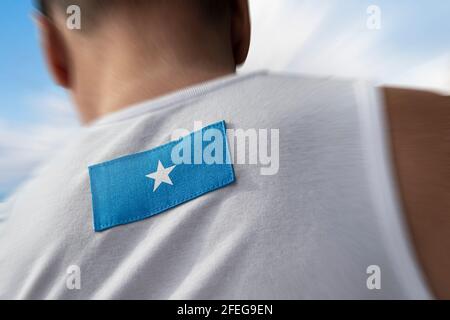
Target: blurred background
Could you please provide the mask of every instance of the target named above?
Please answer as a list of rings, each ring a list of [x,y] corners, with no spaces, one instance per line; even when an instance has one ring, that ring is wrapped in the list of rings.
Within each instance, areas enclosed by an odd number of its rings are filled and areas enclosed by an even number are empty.
[[[263,69],[326,76],[370,79],[381,85],[390,85],[420,88],[446,93],[450,93],[450,0],[374,0],[370,1],[360,0],[250,0],[253,25],[253,41],[248,63],[238,71],[247,72]],[[31,0],[2,0],[0,8],[0,99],[0,202],[12,193],[25,180],[31,176],[38,165],[51,157],[61,146],[65,138],[79,128],[78,120],[65,93],[53,84],[46,71],[32,19],[33,9]]]

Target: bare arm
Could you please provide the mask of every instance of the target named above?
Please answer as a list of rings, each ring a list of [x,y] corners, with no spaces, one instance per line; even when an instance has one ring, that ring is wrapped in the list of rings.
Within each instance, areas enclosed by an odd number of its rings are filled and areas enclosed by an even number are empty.
[[[422,91],[389,88],[385,88],[384,91],[395,165],[404,209],[418,257],[431,287],[438,298],[450,299],[450,97]]]

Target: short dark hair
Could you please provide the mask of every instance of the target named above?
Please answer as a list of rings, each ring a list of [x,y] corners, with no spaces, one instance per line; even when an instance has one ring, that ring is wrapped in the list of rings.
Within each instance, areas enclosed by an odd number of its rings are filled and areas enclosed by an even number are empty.
[[[44,15],[48,15],[48,10],[46,1],[42,0],[34,0],[34,2],[36,9]]]
[[[102,4],[105,4],[109,1],[101,0],[35,0],[37,10],[43,15],[48,17],[50,16],[51,6],[54,5],[60,9],[64,9],[71,5],[77,5],[84,9],[88,8],[91,12],[92,7],[98,6]],[[110,4],[113,1],[109,0]]]
[[[57,5],[61,8],[69,7],[67,6],[72,5],[78,5],[83,9],[84,7],[88,7],[88,11],[96,11],[91,9],[93,9],[96,7],[101,7],[101,5],[109,4],[113,1],[109,0],[43,0],[34,0],[37,10],[46,17],[50,17],[50,8],[53,4]],[[230,2],[229,0],[195,0],[201,7],[205,12],[208,17],[214,19],[219,17],[227,11],[227,6],[229,6]],[[145,0],[148,1],[155,1],[153,0]]]

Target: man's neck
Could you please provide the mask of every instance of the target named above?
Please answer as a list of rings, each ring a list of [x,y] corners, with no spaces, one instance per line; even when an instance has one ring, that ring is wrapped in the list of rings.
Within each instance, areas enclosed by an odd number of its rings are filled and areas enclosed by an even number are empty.
[[[234,73],[236,66],[230,42],[223,39],[227,36],[225,30],[219,35],[200,24],[190,23],[174,23],[169,30],[160,30],[160,25],[150,26],[143,29],[124,24],[120,25],[105,22],[105,26],[94,33],[95,42],[90,35],[70,38],[67,34],[66,39],[71,39],[70,52],[74,52],[71,63],[75,72],[71,77],[71,89],[83,121],[87,123],[107,114],[120,110],[136,103],[154,98],[192,85],[211,80],[215,78]],[[145,38],[139,31],[146,30]],[[186,24],[191,30],[186,30]]]
[[[83,122],[88,123],[108,114],[124,109],[134,104],[159,97],[172,92],[197,84],[209,81],[224,76],[235,73],[235,68],[206,68],[202,69],[198,68],[179,68],[178,70],[162,69],[148,71],[144,70],[138,75],[127,77],[119,77],[115,76],[119,71],[105,73],[103,79],[95,86],[96,92],[89,96],[92,98],[89,104],[79,104],[79,109]]]

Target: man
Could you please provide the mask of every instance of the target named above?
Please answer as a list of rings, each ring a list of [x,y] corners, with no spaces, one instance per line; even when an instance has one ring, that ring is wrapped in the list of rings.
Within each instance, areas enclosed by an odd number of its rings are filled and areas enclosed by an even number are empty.
[[[247,0],[150,0],[146,1],[48,0],[41,3],[42,14],[37,17],[50,70],[58,84],[68,89],[86,126],[36,177],[21,189],[8,204],[10,212],[0,234],[0,297],[18,299],[112,299],[125,298],[161,299],[400,298],[450,298],[449,256],[445,254],[450,249],[449,190],[448,141],[450,113],[449,98],[429,93],[394,89],[379,90],[357,82],[258,73],[244,76],[234,75],[237,66],[245,62],[250,42],[250,25]],[[279,168],[268,175],[261,174],[263,167],[244,162],[189,165],[175,162],[172,154],[178,142],[170,142],[171,133],[183,127],[193,131],[196,120],[208,128],[244,130],[279,130],[280,140],[269,141],[279,160]],[[82,30],[66,29],[66,7],[72,3],[79,6],[83,15]],[[237,153],[229,136],[223,150]],[[258,151],[269,144],[258,136]],[[235,157],[253,157],[249,149]]]

